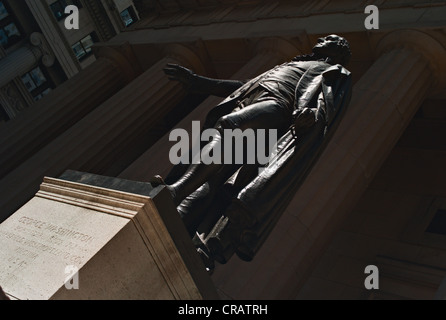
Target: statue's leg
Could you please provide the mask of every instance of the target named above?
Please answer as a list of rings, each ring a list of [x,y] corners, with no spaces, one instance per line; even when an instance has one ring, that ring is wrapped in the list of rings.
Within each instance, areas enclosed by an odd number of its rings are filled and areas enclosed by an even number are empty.
[[[221,187],[241,165],[225,165],[222,170],[212,177],[194,192],[183,200],[177,209],[185,224],[189,232],[193,235],[204,221],[209,221],[211,225],[214,218],[212,216],[216,215],[210,207],[219,202],[218,207],[223,209],[224,205],[222,204],[226,199],[222,191]],[[208,228],[204,227],[200,231],[207,234],[210,230],[205,230]],[[214,225],[219,218],[220,217],[216,217],[213,223]]]
[[[216,128],[218,132],[207,146],[211,150],[221,150],[221,156],[224,160],[224,130],[229,129],[241,129],[242,131],[248,129],[263,129],[267,130],[274,129],[278,130],[280,136],[288,127],[291,120],[291,114],[281,103],[273,99],[258,102],[223,117],[217,123]],[[176,182],[168,187],[172,194],[177,205],[178,205],[189,195],[194,192],[207,181],[211,177],[219,172],[226,165],[222,162],[219,165],[214,163],[205,165],[203,163],[191,165],[183,176]],[[246,143],[244,142],[245,151],[246,149]]]
[[[180,179],[186,172],[191,164],[187,164],[181,163],[174,166],[173,167],[164,179],[165,183],[169,184],[169,185],[174,183]],[[190,162],[193,158],[193,151],[191,148],[189,151],[189,160]],[[200,141],[200,150],[201,150],[205,147],[207,143],[202,141]],[[205,129],[204,127],[202,131],[206,130]]]
[[[217,163],[205,164],[202,163],[198,164],[194,164],[190,165],[188,169],[180,179],[174,183],[168,186],[168,188],[171,192],[173,196],[176,205],[178,205],[188,196],[194,192],[208,180],[212,176],[222,169],[224,163]],[[217,134],[212,137],[212,141],[206,146],[210,148],[209,150],[216,150],[221,149],[222,143],[222,136],[219,131]]]

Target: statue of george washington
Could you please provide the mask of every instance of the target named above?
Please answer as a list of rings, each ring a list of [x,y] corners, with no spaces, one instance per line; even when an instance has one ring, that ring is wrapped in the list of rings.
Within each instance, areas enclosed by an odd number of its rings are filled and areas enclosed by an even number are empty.
[[[216,133],[206,147],[213,149],[223,143],[223,129],[276,129],[280,138],[268,164],[259,169],[260,165],[244,164],[207,164],[177,165],[165,179],[155,177],[152,184],[165,184],[171,193],[179,213],[209,269],[214,268],[214,260],[224,264],[235,254],[247,261],[252,260],[311,169],[338,125],[350,100],[352,83],[350,71],[344,69],[351,57],[349,43],[338,35],[330,35],[319,39],[311,54],[296,57],[291,61],[278,66],[249,81],[224,80],[212,79],[196,75],[192,71],[181,66],[169,64],[164,70],[171,80],[182,82],[188,90],[227,98],[208,113],[203,129],[216,128]]]

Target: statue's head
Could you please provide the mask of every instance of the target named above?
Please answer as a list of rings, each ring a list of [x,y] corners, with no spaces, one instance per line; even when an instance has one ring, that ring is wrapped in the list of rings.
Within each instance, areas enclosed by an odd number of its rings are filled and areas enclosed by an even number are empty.
[[[318,39],[318,43],[314,46],[313,50],[312,50],[316,57],[321,59],[325,59],[331,64],[340,64],[346,66],[350,60],[352,53],[351,55],[350,47],[348,41],[344,38],[337,35],[330,35]]]

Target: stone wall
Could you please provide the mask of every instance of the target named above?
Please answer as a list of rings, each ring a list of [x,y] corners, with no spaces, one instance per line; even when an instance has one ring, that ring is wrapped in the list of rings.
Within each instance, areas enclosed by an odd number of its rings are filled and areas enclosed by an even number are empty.
[[[446,275],[446,236],[426,231],[438,210],[446,208],[446,171],[441,169],[446,161],[446,117],[443,100],[428,100],[413,120],[353,211],[349,215],[320,260],[316,263],[310,276],[296,297],[300,299],[433,299],[441,282]],[[365,275],[364,270],[367,265],[376,265],[380,272],[380,289],[369,291],[364,288]]]

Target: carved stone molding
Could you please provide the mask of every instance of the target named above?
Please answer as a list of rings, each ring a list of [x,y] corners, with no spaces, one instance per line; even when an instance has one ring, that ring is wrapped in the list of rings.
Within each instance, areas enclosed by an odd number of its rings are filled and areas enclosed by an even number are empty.
[[[71,47],[63,34],[61,29],[58,27],[57,22],[46,1],[26,0],[25,1],[39,26],[44,37],[48,40],[48,44],[61,66],[68,78],[72,77],[80,71],[81,67]]]
[[[40,33],[35,32],[31,34],[30,38],[30,42],[33,46],[38,47],[42,54],[42,62],[46,67],[50,67],[54,65],[55,61],[55,56],[50,47],[44,36]]]
[[[9,84],[0,89],[0,103],[3,107],[5,111],[10,119],[15,118],[17,114],[24,110],[28,106],[21,95],[19,93],[17,89],[13,83],[9,83]]]

